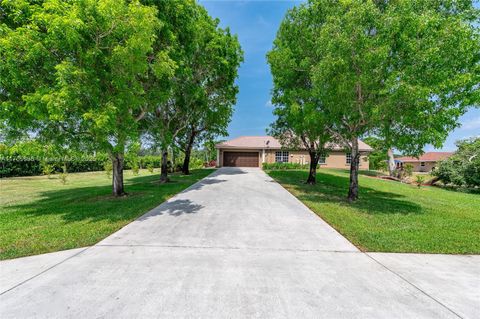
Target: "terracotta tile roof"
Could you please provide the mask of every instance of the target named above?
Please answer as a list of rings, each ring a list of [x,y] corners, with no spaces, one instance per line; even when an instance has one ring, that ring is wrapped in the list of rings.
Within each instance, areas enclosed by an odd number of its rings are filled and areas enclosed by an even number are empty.
[[[280,149],[281,145],[278,140],[271,136],[242,136],[237,138],[220,143],[216,145],[216,148],[235,148],[258,149],[268,148],[273,149]],[[359,149],[362,151],[372,151],[373,149],[363,141],[359,140]],[[338,145],[333,145],[333,150],[342,150],[343,148]]]
[[[400,161],[405,162],[426,162],[439,161],[447,158],[453,155],[455,153],[451,152],[427,152],[417,158],[415,157],[411,157],[405,156],[394,159]]]

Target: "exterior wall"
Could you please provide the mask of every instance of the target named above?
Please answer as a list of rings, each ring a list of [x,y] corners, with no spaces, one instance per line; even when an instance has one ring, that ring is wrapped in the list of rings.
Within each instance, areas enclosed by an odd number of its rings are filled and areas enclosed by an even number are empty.
[[[349,169],[350,165],[346,163],[346,153],[344,152],[334,151],[336,152],[330,152],[328,156],[326,157],[325,164],[319,164],[323,167],[330,168],[334,168]],[[293,163],[310,164],[310,157],[307,151],[289,151],[289,162]],[[275,152],[279,150],[265,150],[265,162],[270,163],[275,163]],[[369,164],[367,155],[362,155],[360,161],[360,169],[365,170],[369,170]]]
[[[438,167],[437,162],[425,162],[425,166],[423,167],[422,167],[420,162],[403,162],[403,164],[404,166],[408,164],[412,165],[413,167],[413,171],[416,172],[431,172],[434,167]]]
[[[258,152],[259,156],[259,161],[258,159],[259,165],[259,167],[262,167],[262,150],[256,149],[221,149],[220,148],[218,156],[219,155],[217,166],[218,167],[223,167],[223,155],[224,151],[229,152]]]

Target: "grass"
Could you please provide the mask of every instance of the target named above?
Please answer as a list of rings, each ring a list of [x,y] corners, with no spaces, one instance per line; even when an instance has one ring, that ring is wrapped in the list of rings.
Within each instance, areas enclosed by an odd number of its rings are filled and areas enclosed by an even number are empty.
[[[321,169],[317,176],[317,185],[311,186],[303,183],[307,177],[307,171],[268,171],[269,175],[281,184],[295,196],[363,251],[424,253],[469,254],[480,254],[480,195],[465,193],[425,186],[418,188],[416,186],[364,176],[360,176],[360,199],[351,205],[345,200],[348,189],[348,171]]]
[[[7,259],[74,248],[92,245],[96,243],[169,198],[211,173],[211,169],[193,170],[191,175],[185,176],[179,174],[171,176],[172,182],[164,184],[155,183],[159,178],[158,174],[152,174],[143,169],[138,177],[127,171],[125,175],[125,185],[129,196],[122,198],[112,198],[111,193],[111,182],[104,172],[97,172],[69,174],[66,185],[61,184],[59,176],[54,175],[50,178],[42,176],[0,179],[0,259]]]

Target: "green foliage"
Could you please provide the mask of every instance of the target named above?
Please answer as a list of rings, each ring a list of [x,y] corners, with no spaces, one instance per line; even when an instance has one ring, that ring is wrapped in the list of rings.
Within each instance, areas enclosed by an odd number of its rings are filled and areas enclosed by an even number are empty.
[[[413,166],[412,164],[407,164],[403,166],[403,170],[402,174],[405,175],[402,177],[408,177],[412,176],[414,167]]]
[[[49,178],[54,171],[54,166],[51,164],[45,161],[43,161],[40,163],[42,170],[42,174],[48,176]]]
[[[138,121],[146,106],[144,80],[148,77],[164,77],[169,75],[171,60],[166,52],[167,48],[154,50],[153,43],[165,42],[165,36],[158,33],[163,26],[157,17],[157,8],[143,5],[136,1],[112,0],[93,0],[73,1],[51,0],[43,5],[24,5],[34,13],[27,17],[20,17],[14,27],[7,26],[0,35],[0,72],[1,104],[0,121],[13,131],[33,131],[42,139],[51,140],[65,148],[86,148],[108,153],[121,159],[127,146],[139,138]],[[123,186],[115,191],[119,195],[123,194]],[[12,17],[19,11],[11,10]]]
[[[199,169],[203,167],[205,162],[203,159],[196,157],[192,157],[190,161],[190,168],[193,169]]]
[[[278,102],[288,107],[296,102],[303,108],[310,100],[313,108],[326,117],[325,121],[316,120],[320,128],[325,122],[334,139],[352,151],[352,156],[358,156],[357,138],[373,133],[385,141],[384,148],[395,148],[419,153],[425,144],[441,145],[450,131],[458,125],[458,119],[471,106],[478,105],[480,98],[479,89],[480,35],[478,25],[479,12],[470,1],[433,1],[429,0],[407,1],[345,1],[311,0],[289,11],[283,21],[274,44],[274,51],[281,47],[284,35],[299,44],[286,47],[281,54],[269,56],[269,61],[274,58],[283,69],[271,70],[274,77],[274,87],[290,83],[290,91],[280,91],[287,100]],[[357,199],[357,173],[351,175],[349,194],[350,201]],[[308,93],[301,95],[305,87]]]
[[[153,173],[154,171],[154,167],[152,163],[147,163],[146,167],[149,173]]]
[[[416,183],[418,188],[420,188],[424,181],[425,181],[425,177],[421,175],[416,175],[416,178],[415,183]]]
[[[68,173],[67,167],[66,163],[64,163],[62,169],[62,171],[60,175],[60,180],[63,185],[65,185],[67,183]]]
[[[139,166],[137,161],[133,163],[131,167],[133,175],[136,176],[140,175],[139,174]]]
[[[458,150],[452,157],[440,162],[438,167],[433,171],[433,175],[437,176],[444,184],[451,184],[456,186],[471,187],[480,187],[480,137],[457,141]]]
[[[380,170],[384,171],[387,170],[387,151],[384,146],[384,141],[376,137],[370,136],[363,139],[363,141],[373,148],[372,152],[368,154],[369,164],[369,169],[374,170]]]
[[[284,163],[277,162],[273,163],[263,163],[261,167],[265,170],[289,170],[308,169],[310,165],[303,165],[299,163]]]
[[[112,161],[110,160],[106,160],[103,165],[103,169],[105,172],[108,178],[110,179],[112,175],[113,168]]]

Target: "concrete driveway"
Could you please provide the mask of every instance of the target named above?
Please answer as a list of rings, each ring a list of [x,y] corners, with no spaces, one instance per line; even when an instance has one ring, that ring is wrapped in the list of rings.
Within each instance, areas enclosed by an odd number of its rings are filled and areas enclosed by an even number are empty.
[[[122,318],[150,317],[179,318],[480,318],[480,256],[461,256],[394,254],[364,254],[259,169],[224,168],[217,171],[93,247],[0,262],[0,318],[36,317],[45,318],[64,317],[87,318],[95,317]]]

